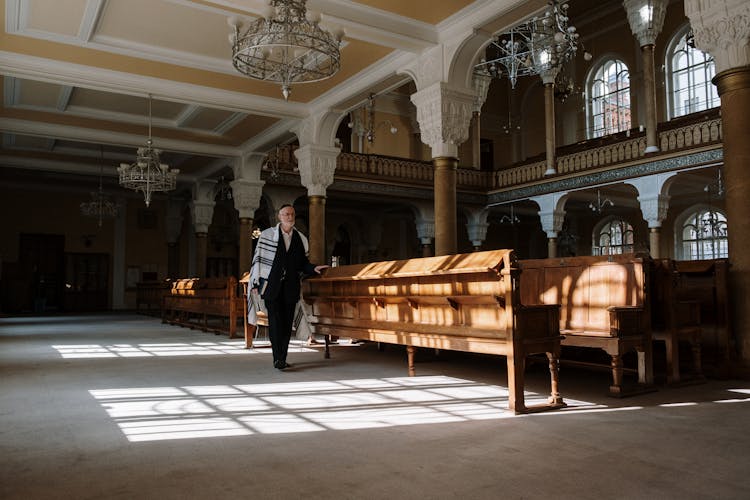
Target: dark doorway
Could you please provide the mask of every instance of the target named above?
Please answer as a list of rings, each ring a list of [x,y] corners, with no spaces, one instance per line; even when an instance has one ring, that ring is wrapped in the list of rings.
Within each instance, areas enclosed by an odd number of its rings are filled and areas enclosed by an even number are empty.
[[[65,239],[63,235],[36,234],[27,234],[21,233],[19,243],[19,265],[21,274],[26,285],[24,291],[18,290],[17,293],[22,293],[17,304],[21,311],[30,311],[36,313],[61,310],[63,306],[62,300],[64,285],[64,253]]]
[[[109,288],[108,284],[109,272],[109,255],[98,253],[67,253],[65,257],[66,264],[64,300],[64,310],[70,312],[103,311],[108,309],[108,302]]]

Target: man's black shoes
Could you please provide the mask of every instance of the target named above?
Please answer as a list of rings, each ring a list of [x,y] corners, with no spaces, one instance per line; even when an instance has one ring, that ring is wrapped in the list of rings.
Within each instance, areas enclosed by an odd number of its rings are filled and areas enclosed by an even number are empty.
[[[293,366],[292,365],[285,362],[286,361],[275,360],[274,363],[274,367],[280,370],[283,370],[287,368],[291,368]]]

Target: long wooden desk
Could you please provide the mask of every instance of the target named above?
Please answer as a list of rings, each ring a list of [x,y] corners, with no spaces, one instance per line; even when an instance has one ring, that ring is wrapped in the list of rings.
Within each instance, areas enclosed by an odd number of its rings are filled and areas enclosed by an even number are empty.
[[[414,352],[417,347],[506,355],[509,392],[508,408],[519,413],[559,408],[565,405],[558,391],[558,363],[560,348],[559,305],[523,306],[519,299],[519,272],[514,254],[510,249],[483,252],[344,266],[327,269],[324,274],[303,281],[303,298],[311,307],[315,329],[318,334],[348,337],[407,346],[409,375],[414,375]],[[551,393],[546,405],[526,406],[524,398],[524,373],[526,356],[543,352],[549,360]]]

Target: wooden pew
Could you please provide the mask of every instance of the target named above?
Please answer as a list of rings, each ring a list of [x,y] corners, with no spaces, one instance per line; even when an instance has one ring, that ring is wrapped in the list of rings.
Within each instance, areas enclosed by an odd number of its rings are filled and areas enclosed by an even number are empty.
[[[146,306],[146,314],[155,314],[162,316],[163,301],[165,296],[169,295],[171,288],[171,280],[167,279],[162,281],[157,280],[140,282],[136,283],[136,311],[139,313],[142,305]]]
[[[728,259],[717,259],[713,260],[689,261],[675,261],[675,268],[678,275],[676,294],[680,300],[693,300],[699,302],[702,330],[701,342],[704,370],[708,370],[712,376],[723,377],[730,376],[731,353],[734,348],[730,311],[728,278],[729,264]]]
[[[230,338],[235,338],[238,320],[243,313],[242,296],[237,293],[237,279],[231,276],[223,278],[191,278],[174,280],[169,294],[164,299],[163,322],[194,328],[198,327],[203,331],[213,331],[217,333],[228,333]],[[221,323],[217,326],[214,321],[209,326],[209,319],[213,320],[220,319]]]
[[[509,409],[519,413],[559,408],[565,405],[558,391],[558,363],[560,346],[559,323],[559,306],[523,306],[519,300],[518,273],[515,256],[510,249],[484,252],[344,266],[327,269],[322,276],[316,276],[303,281],[303,300],[310,304],[316,333],[329,336],[339,336],[407,346],[409,376],[414,376],[414,353],[416,347],[494,354],[506,356],[509,388]],[[524,372],[526,356],[544,352],[548,357],[551,381],[551,394],[546,404],[526,407],[524,396]]]
[[[664,341],[666,348],[666,370],[668,383],[678,383],[685,380],[680,371],[680,342],[690,344],[692,355],[692,372],[688,379],[693,380],[704,380],[701,359],[701,318],[699,301],[680,297],[679,292],[680,276],[676,266],[676,262],[670,259],[655,259],[650,261],[649,277],[650,281],[648,306],[650,311],[650,330],[655,341]]]
[[[560,332],[564,337],[561,345],[601,349],[611,357],[612,384],[609,391],[612,396],[622,396],[649,389],[653,387],[652,337],[649,327],[646,294],[648,265],[643,258],[632,255],[573,257],[525,260],[518,261],[521,272],[521,302],[525,304],[560,304]],[[623,385],[623,355],[632,350],[637,351],[639,387],[626,391]]]

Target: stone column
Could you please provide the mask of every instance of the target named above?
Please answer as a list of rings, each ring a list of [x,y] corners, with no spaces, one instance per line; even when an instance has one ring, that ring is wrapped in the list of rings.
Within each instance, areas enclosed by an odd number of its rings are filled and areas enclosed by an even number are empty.
[[[560,193],[553,193],[531,198],[540,208],[539,216],[542,228],[545,232],[548,238],[548,258],[553,258],[557,256],[557,237],[562,228],[565,216],[565,212],[562,208],[567,197],[567,193],[558,192]]]
[[[183,221],[182,212],[182,203],[174,201],[170,201],[167,207],[167,213],[165,226],[166,232],[166,238],[168,246],[168,254],[167,277],[172,279],[179,278],[179,247],[178,243],[182,228]]]
[[[445,82],[437,82],[413,94],[410,99],[415,104],[423,142],[431,147],[435,174],[434,179],[436,228],[435,233],[435,255],[453,254],[457,252],[456,219],[456,170],[458,163],[458,145],[467,141],[474,100],[474,91],[467,89],[451,89]]]
[[[742,368],[746,375],[750,370],[750,253],[744,250],[750,246],[750,219],[747,215],[748,199],[750,195],[750,179],[747,175],[747,169],[750,164],[750,142],[747,137],[750,126],[750,33],[750,3],[745,0],[685,0],[684,9],[694,31],[696,46],[714,57],[717,73],[713,80],[720,96],[724,155],[724,177],[726,181],[726,201],[730,270],[729,278],[733,327]]]
[[[324,235],[320,238],[310,238],[310,261],[317,264],[322,264],[326,262],[325,247],[325,212],[326,196],[310,195],[308,198],[309,222],[311,235],[313,234]]]
[[[545,176],[556,174],[556,137],[555,116],[554,87],[555,79],[558,72],[557,67],[555,69],[544,71],[541,76],[544,86],[545,112],[545,135],[546,157],[546,165]]]
[[[234,207],[238,210],[240,224],[239,231],[239,247],[238,270],[238,278],[241,278],[245,272],[249,272],[251,263],[252,254],[252,230],[254,219],[254,214],[260,204],[264,182],[242,179],[238,179],[230,183],[232,190]]]
[[[655,41],[662,28],[666,11],[668,0],[624,0],[623,4],[625,8],[632,33],[637,37],[641,49],[644,83],[643,88],[646,111],[646,137],[647,141],[645,153],[659,152],[657,130],[656,91],[655,79],[654,48]]]
[[[196,259],[195,263],[196,277],[202,278],[206,276],[207,253],[208,241],[207,239],[208,231],[212,221],[215,203],[214,198],[216,181],[207,180],[197,182],[193,190],[193,199],[190,204],[191,212],[193,220],[193,225],[196,237]]]
[[[439,157],[433,159],[434,175],[435,217],[436,221],[435,230],[435,255],[441,255],[453,254],[457,252],[456,182],[457,176],[458,159],[450,157]]]
[[[475,93],[474,98],[474,106],[472,118],[472,128],[471,132],[472,144],[472,164],[476,170],[481,170],[481,110],[487,96],[488,90],[492,80],[492,77],[487,69],[483,68],[484,73],[474,73],[472,81]]]
[[[307,188],[309,208],[309,225],[310,261],[316,264],[322,264],[326,263],[325,244],[325,200],[327,187],[333,183],[336,160],[340,152],[338,147],[307,144],[294,151],[297,159],[302,184]]]
[[[625,182],[636,188],[638,192],[638,198],[643,218],[648,224],[649,230],[649,246],[651,258],[661,258],[660,239],[660,228],[662,223],[666,218],[669,206],[669,196],[662,194],[665,190],[665,183],[676,174],[673,173],[661,173],[633,179]]]

